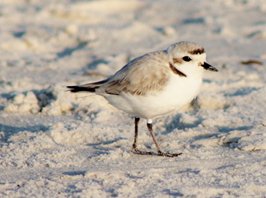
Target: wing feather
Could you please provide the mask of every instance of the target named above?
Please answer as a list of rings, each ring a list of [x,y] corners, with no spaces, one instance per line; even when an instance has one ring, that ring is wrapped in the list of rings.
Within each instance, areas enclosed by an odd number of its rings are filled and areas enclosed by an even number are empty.
[[[161,90],[167,82],[169,78],[169,68],[167,67],[168,63],[168,58],[165,51],[159,51],[157,52],[153,52],[142,56],[133,60],[126,65],[120,70],[116,73],[105,83],[99,88],[99,92],[104,92],[108,94],[118,95],[122,92],[129,93],[135,95],[144,95],[149,92]]]
[[[159,51],[155,52],[152,52],[137,58],[131,61],[112,76],[104,80],[96,82],[86,84],[78,86],[68,86],[71,92],[75,92],[84,91],[95,92],[99,94],[107,94],[118,95],[122,92],[129,93],[135,95],[144,95],[149,92],[157,91],[163,89],[168,80],[170,75],[170,71],[168,65],[168,58],[165,51]]]

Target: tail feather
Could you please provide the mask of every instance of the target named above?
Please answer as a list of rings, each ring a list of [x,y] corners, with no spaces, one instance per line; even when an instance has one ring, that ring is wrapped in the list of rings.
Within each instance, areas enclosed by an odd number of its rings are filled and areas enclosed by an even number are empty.
[[[66,87],[70,90],[69,91],[74,93],[79,92],[95,92],[96,90],[97,89],[102,85],[107,82],[108,82],[109,79],[107,77],[107,79],[100,81],[92,83],[90,83],[78,86],[68,86]]]
[[[74,93],[79,92],[95,92],[96,88],[99,88],[97,87],[90,87],[76,86],[68,86],[66,87],[70,90],[69,91]]]

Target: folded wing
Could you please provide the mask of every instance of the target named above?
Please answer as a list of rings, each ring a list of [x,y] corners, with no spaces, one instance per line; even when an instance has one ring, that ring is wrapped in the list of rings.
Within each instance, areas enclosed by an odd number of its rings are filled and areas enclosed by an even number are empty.
[[[97,82],[87,84],[79,86],[68,86],[71,92],[77,92],[82,91],[95,92],[102,95],[106,94],[119,95],[123,92],[128,93],[135,95],[144,95],[149,92],[161,90],[167,82],[169,78],[169,74],[168,59],[164,51],[159,51],[157,52],[153,52],[140,57],[135,59],[131,61],[121,69],[108,79]]]

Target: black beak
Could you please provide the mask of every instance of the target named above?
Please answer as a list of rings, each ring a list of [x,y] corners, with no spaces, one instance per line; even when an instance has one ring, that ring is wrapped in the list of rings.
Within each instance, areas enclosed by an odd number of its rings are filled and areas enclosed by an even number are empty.
[[[204,69],[208,70],[218,72],[218,69],[217,69],[211,65],[205,62],[201,65]]]

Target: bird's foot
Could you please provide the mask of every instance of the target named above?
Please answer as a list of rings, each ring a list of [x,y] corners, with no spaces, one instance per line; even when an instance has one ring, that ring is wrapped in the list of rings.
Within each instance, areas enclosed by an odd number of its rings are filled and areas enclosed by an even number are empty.
[[[159,156],[168,157],[176,157],[182,154],[183,153],[169,153],[167,152],[165,153],[159,150],[157,153],[149,151],[142,151],[136,148],[133,148],[132,151],[134,154],[145,155]]]
[[[156,155],[156,153],[147,151],[142,151],[136,148],[133,148],[132,151],[134,154],[145,155]]]
[[[176,157],[180,155],[182,155],[182,153],[171,153],[165,152],[165,153],[159,150],[158,152],[158,156],[171,157]]]

